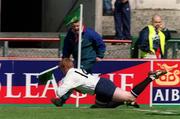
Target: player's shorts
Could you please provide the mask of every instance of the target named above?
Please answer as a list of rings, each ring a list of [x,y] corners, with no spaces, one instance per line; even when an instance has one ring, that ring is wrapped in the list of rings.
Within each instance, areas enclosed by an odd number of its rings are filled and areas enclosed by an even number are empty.
[[[100,78],[99,82],[97,84],[95,89],[96,99],[97,100],[101,102],[106,103],[112,101],[112,98],[115,91],[116,87],[112,81],[104,78]]]

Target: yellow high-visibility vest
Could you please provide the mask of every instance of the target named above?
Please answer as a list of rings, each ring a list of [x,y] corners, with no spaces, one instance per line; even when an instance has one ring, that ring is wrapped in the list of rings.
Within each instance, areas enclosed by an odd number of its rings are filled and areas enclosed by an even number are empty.
[[[155,52],[155,50],[153,48],[153,38],[155,37],[156,33],[154,27],[152,25],[148,25],[149,31],[149,44],[150,52],[151,50],[154,54]],[[165,37],[164,33],[159,30],[158,33],[158,34],[160,38],[160,46],[162,54],[164,55],[165,49]],[[145,56],[149,53],[142,51],[141,52],[140,56],[141,54],[141,58],[147,57]]]

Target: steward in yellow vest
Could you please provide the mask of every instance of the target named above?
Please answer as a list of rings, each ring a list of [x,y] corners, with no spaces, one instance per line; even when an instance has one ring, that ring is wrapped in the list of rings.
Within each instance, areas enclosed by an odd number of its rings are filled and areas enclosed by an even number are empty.
[[[141,30],[139,38],[137,42],[137,47],[138,47],[140,52],[139,55],[140,58],[163,58],[165,51],[165,46],[166,40],[170,38],[170,33],[167,28],[166,30],[163,26],[161,18],[159,15],[154,15],[152,19],[152,25],[149,25],[142,30]]]
[[[147,57],[152,58],[162,58],[160,57],[164,56],[165,46],[165,37],[164,32],[163,34],[160,30],[156,31],[154,27],[152,25],[148,25],[149,32],[148,41],[149,46],[149,50],[148,52],[141,50],[141,52],[140,57],[143,58],[147,58],[145,57],[149,58]],[[159,56],[158,53],[156,56],[156,52],[159,52]],[[150,56],[151,56],[153,57],[149,57]]]

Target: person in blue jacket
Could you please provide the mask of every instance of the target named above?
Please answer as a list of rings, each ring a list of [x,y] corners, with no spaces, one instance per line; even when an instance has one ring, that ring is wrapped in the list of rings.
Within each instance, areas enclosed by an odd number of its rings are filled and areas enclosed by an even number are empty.
[[[82,30],[83,28],[82,35],[81,52],[81,68],[86,70],[88,73],[92,73],[92,68],[94,64],[98,61],[102,61],[100,60],[104,57],[106,49],[105,43],[103,41],[102,37],[96,32],[92,29],[87,27],[84,25],[82,25]],[[67,34],[64,40],[64,42],[62,58],[70,58],[71,54],[74,60],[75,60],[75,64],[77,65],[78,57],[78,44],[79,26],[79,20],[75,20],[72,24],[72,25]]]

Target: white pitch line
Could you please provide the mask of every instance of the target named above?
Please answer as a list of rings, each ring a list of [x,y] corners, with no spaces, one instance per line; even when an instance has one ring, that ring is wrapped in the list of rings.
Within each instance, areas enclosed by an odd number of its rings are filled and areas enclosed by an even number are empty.
[[[155,110],[141,109],[133,109],[137,111],[148,112],[156,113],[163,114],[179,114],[176,112],[171,112],[174,110],[168,111]]]

